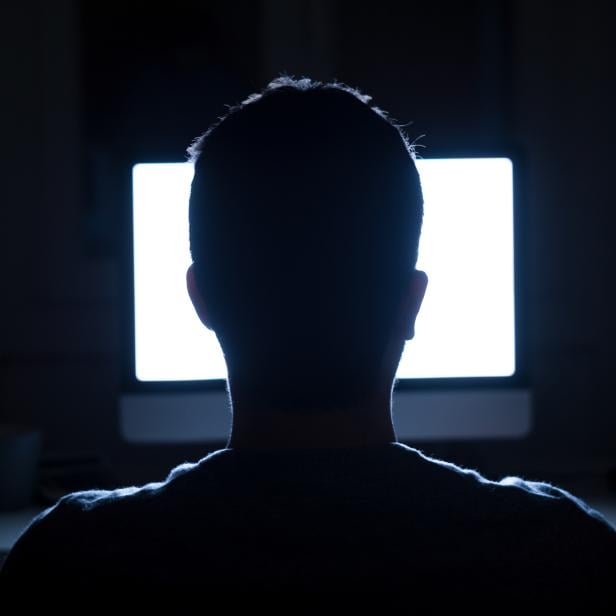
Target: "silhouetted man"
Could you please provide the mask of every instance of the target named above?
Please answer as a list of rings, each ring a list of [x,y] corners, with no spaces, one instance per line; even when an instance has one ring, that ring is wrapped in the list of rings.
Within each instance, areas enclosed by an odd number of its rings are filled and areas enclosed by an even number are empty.
[[[188,149],[196,167],[190,198],[190,241],[193,263],[187,273],[187,289],[202,323],[215,332],[227,361],[232,427],[226,448],[173,470],[166,481],[112,491],[91,490],[66,496],[32,523],[8,557],[3,579],[17,583],[54,579],[103,588],[110,584],[148,585],[154,589],[178,588],[206,596],[219,590],[382,590],[385,597],[457,601],[482,597],[567,599],[608,596],[616,557],[616,531],[600,514],[558,486],[510,477],[494,482],[473,471],[430,457],[397,441],[391,418],[391,400],[395,374],[406,341],[414,337],[414,325],[427,285],[427,275],[415,269],[423,213],[422,194],[413,151],[400,127],[362,94],[343,85],[280,78],[230,111]]]

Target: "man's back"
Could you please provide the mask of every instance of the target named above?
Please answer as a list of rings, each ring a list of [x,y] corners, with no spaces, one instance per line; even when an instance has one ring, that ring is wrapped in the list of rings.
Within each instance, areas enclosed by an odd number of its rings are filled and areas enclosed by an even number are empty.
[[[61,579],[104,588],[123,579],[132,583],[192,587],[206,593],[219,590],[346,589],[381,590],[399,595],[428,596],[442,588],[461,597],[483,592],[545,598],[608,596],[616,562],[616,530],[598,513],[559,487],[511,478],[493,482],[472,471],[424,456],[420,451],[396,442],[383,446],[362,448],[261,451],[222,449],[193,464],[177,466],[165,482],[107,492],[93,491],[70,494],[32,524],[7,559],[3,574],[6,584]]]

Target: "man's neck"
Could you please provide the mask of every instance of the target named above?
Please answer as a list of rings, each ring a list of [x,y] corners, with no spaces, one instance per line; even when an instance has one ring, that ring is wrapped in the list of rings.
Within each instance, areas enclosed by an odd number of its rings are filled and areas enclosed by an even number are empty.
[[[226,447],[236,449],[280,449],[369,447],[388,444],[397,440],[391,417],[391,396],[383,396],[381,400],[362,407],[345,410],[304,412],[280,411],[255,410],[245,401],[233,399],[233,411],[232,430]]]

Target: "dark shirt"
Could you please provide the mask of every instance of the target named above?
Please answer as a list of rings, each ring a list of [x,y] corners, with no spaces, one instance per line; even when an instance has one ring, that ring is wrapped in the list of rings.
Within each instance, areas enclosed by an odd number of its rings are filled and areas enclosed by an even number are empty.
[[[71,584],[70,588],[175,588],[207,595],[251,590],[294,591],[378,592],[408,597],[464,599],[485,592],[503,598],[556,599],[591,598],[615,600],[616,530],[602,515],[565,490],[548,483],[507,477],[499,481],[488,480],[476,471],[425,456],[421,451],[396,442],[379,447],[269,451],[220,449],[195,462],[174,467],[165,481],[109,491],[93,490],[69,494],[34,519],[14,546],[0,575],[3,587]]]

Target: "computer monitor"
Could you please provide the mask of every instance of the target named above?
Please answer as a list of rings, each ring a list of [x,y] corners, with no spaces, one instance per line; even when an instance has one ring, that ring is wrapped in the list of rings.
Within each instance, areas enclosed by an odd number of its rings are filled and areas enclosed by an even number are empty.
[[[417,320],[414,339],[407,342],[397,371],[393,402],[393,421],[399,440],[453,439],[491,437],[522,437],[530,431],[532,395],[521,373],[516,223],[516,172],[511,156],[468,156],[452,158],[417,158],[424,197],[424,217],[417,268],[427,272],[430,282]],[[141,442],[223,441],[227,439],[231,422],[224,357],[214,332],[204,327],[194,311],[186,289],[186,271],[191,261],[189,250],[188,202],[194,169],[190,162],[172,163],[138,163],[132,167],[132,205],[127,232],[128,304],[128,334],[124,386],[120,402],[121,430],[127,440]]]

